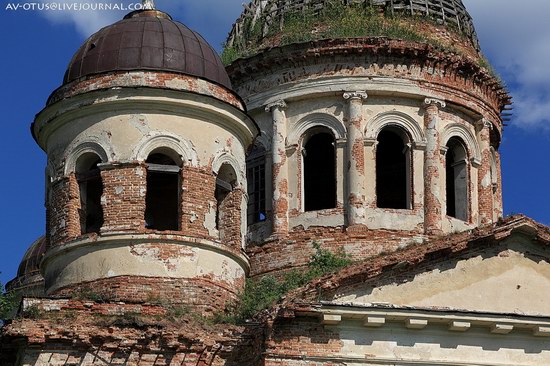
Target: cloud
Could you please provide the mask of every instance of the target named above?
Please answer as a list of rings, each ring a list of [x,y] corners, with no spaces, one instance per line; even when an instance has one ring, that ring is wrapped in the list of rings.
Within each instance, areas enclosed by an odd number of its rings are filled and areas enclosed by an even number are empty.
[[[101,0],[100,2],[89,0],[59,0],[55,3],[71,5],[69,9],[61,10],[49,10],[40,11],[40,14],[50,21],[55,24],[72,24],[75,28],[83,37],[87,37],[94,33],[100,29],[121,19],[129,11],[123,10],[117,10],[113,9],[114,4],[129,6],[129,4],[140,3],[140,1],[129,1]],[[112,4],[111,9],[95,10],[76,10],[72,4],[94,4],[95,8],[95,3]],[[45,4],[52,2],[48,0],[39,0]]]
[[[512,122],[515,126],[527,129],[542,129],[550,131],[550,76],[548,59],[550,61],[550,27],[546,16],[550,13],[550,2],[545,0],[505,1],[497,0],[463,0],[474,20],[483,50],[507,83],[514,98],[514,116]]]

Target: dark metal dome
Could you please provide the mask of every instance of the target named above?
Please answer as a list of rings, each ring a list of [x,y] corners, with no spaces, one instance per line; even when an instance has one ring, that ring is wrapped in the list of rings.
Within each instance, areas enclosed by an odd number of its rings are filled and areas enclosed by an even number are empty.
[[[220,84],[231,89],[230,80],[217,53],[198,33],[194,32],[184,25],[173,20],[168,14],[155,10],[141,10],[130,13],[122,20],[104,28],[93,35],[84,43],[73,57],[64,76],[64,84],[80,78],[96,74],[118,71],[149,70],[180,73],[198,77]]]
[[[27,275],[31,275],[39,272],[39,266],[43,256],[46,251],[46,238],[42,236],[33,243],[26,252],[18,268],[17,277],[23,277]]]

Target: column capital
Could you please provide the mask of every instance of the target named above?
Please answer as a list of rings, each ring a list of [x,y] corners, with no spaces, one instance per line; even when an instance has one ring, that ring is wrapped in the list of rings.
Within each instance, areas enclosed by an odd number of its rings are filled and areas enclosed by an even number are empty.
[[[367,99],[368,97],[368,95],[366,91],[352,91],[350,92],[344,92],[343,97],[344,99],[349,100],[360,100],[362,101]]]
[[[283,100],[279,100],[275,101],[266,105],[265,110],[266,112],[270,112],[275,108],[282,110],[286,109],[287,105],[285,101]]]
[[[475,124],[476,129],[479,131],[484,130],[482,129],[486,128],[490,130],[493,130],[494,127],[490,120],[485,118],[480,118]]]
[[[446,102],[443,100],[435,98],[425,98],[424,103],[424,107],[426,108],[430,106],[435,105],[438,109],[442,109],[446,107]]]

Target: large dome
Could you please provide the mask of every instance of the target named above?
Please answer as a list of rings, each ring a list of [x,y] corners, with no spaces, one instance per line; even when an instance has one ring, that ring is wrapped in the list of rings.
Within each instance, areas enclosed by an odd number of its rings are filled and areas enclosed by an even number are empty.
[[[149,70],[180,73],[198,77],[231,88],[228,76],[216,51],[198,34],[179,22],[173,21],[168,14],[155,10],[141,10],[129,14],[122,20],[104,28],[93,35],[84,43],[73,57],[67,69],[64,79],[65,84],[81,78],[97,74],[119,71]]]
[[[425,42],[448,51],[476,56],[481,52],[472,20],[461,0],[273,0],[254,0],[246,6],[244,11],[234,25],[229,35],[224,53],[224,63],[228,64],[237,58],[250,56],[264,49],[315,40],[366,37],[384,37]]]

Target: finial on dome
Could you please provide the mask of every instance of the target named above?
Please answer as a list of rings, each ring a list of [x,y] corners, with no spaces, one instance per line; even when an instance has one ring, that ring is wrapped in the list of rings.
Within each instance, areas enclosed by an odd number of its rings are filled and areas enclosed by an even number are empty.
[[[142,9],[145,10],[153,10],[155,9],[155,5],[153,0],[142,0]]]

